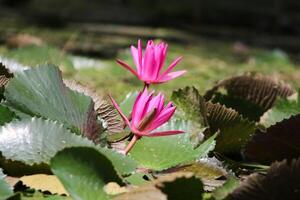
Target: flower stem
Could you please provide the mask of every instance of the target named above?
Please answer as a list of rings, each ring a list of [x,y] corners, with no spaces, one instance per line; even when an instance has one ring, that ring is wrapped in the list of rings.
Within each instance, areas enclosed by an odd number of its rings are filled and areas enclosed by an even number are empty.
[[[150,84],[149,84],[145,82],[144,85],[143,92],[145,89],[145,88],[149,89]]]
[[[132,149],[135,144],[140,138],[140,136],[134,135],[133,137],[125,149],[124,153],[126,156],[131,149]]]

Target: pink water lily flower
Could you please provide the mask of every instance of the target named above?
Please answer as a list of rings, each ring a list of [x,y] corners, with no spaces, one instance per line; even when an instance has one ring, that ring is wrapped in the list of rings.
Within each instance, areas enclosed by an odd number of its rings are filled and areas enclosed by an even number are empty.
[[[131,48],[131,53],[137,70],[135,70],[127,64],[121,60],[117,60],[118,63],[127,69],[147,85],[152,84],[157,84],[166,82],[182,75],[187,71],[184,70],[171,72],[175,66],[179,63],[182,58],[183,57],[179,57],[172,62],[166,70],[162,72],[163,65],[164,65],[167,53],[167,49],[168,45],[163,42],[156,44],[151,40],[148,41],[145,51],[143,56],[142,48],[142,44],[139,39],[137,48],[132,45]]]
[[[135,143],[140,137],[145,136],[151,137],[172,135],[177,134],[184,133],[184,131],[176,130],[162,131],[155,132],[154,130],[159,127],[165,123],[171,118],[177,108],[170,101],[166,106],[164,103],[164,97],[161,93],[154,97],[152,91],[149,95],[146,87],[143,92],[140,92],[135,101],[133,107],[131,115],[131,120],[128,119],[123,113],[118,105],[112,97],[110,97],[113,104],[126,124],[131,130],[134,135],[133,139],[131,141],[125,150],[125,155],[132,148]]]

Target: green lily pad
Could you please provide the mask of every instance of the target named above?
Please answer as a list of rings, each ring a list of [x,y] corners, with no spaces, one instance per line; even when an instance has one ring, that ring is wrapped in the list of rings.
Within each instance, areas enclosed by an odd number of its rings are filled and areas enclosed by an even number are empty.
[[[24,119],[20,121],[14,121],[3,126],[0,130],[0,150],[5,158],[15,161],[20,161],[27,165],[32,165],[40,173],[42,169],[38,164],[48,164],[51,158],[59,151],[66,147],[77,146],[86,146],[93,147],[106,156],[112,161],[117,171],[121,174],[130,174],[137,168],[137,164],[133,159],[123,155],[111,149],[104,147],[97,146],[89,140],[80,136],[74,134],[65,128],[61,124],[49,120],[45,120],[37,118],[30,119]],[[19,163],[7,163],[3,161],[9,168],[13,168],[13,164],[20,166]],[[43,165],[42,168],[47,171],[47,165]],[[22,167],[25,170],[30,174],[30,170],[26,168]]]
[[[1,105],[0,106],[0,125],[2,125],[6,123],[11,121],[14,117],[15,116],[13,112],[12,112],[7,108]]]
[[[5,180],[5,176],[1,168],[0,171],[0,199],[6,199],[13,195],[13,188],[10,186],[8,184]]]
[[[190,137],[189,133],[192,128],[190,122],[179,119],[174,119],[169,121],[169,123],[162,127],[160,130],[181,130],[186,131],[186,133],[177,135],[158,137],[151,138],[149,137],[143,137],[140,139],[129,153],[130,157],[137,161],[141,166],[149,169],[158,171],[186,163],[205,156],[212,150],[214,149],[215,143],[216,134],[211,137],[202,143],[198,148],[194,149],[190,141]]]
[[[116,150],[105,148],[107,147],[101,147],[97,146],[96,149],[97,150],[108,158],[113,164],[117,172],[121,175],[128,175],[134,172],[138,167],[138,163],[133,159],[128,156],[126,156],[115,151]]]
[[[193,87],[185,87],[185,88],[177,90],[172,93],[172,99],[176,105],[179,112],[181,117],[183,117],[183,119],[190,120],[195,122],[194,127],[198,127],[199,131],[194,131],[190,133],[191,137],[191,141],[194,147],[198,147],[200,144],[203,138],[203,134],[202,133],[206,130],[208,130],[209,124],[208,124],[206,107],[204,98],[200,95],[197,89]]]
[[[131,175],[123,179],[127,180],[125,181],[131,184],[131,185],[135,185],[137,186],[142,185],[147,183],[151,180],[149,174],[143,173],[135,173]]]
[[[61,73],[58,68],[52,65],[43,65],[35,68],[16,73],[14,78],[8,84],[5,91],[6,105],[15,110],[18,111],[17,114],[24,113],[31,116],[38,116],[61,122],[67,127],[78,133],[84,133],[89,139],[96,139],[98,136],[99,125],[97,122],[95,112],[93,108],[94,104],[91,98],[80,93],[73,91],[66,87],[62,80]]]
[[[42,46],[29,45],[21,48],[14,49],[5,53],[4,56],[11,59],[15,60],[25,65],[30,66],[35,66],[46,61],[49,63],[51,63],[61,67],[65,72],[71,72],[75,69],[70,58],[62,51],[56,48],[49,46],[46,45]]]
[[[127,94],[124,100],[120,103],[120,107],[123,112],[126,116],[129,116],[131,112],[134,102],[138,94],[138,92],[131,92]]]
[[[93,145],[93,143],[87,139],[83,138],[72,133],[66,129],[60,124],[49,120],[45,120],[38,118],[33,118],[29,119],[24,119],[20,121],[14,121],[5,125],[1,127],[0,132],[0,150],[2,154],[6,159],[10,159],[14,161],[21,161],[26,164],[29,165],[44,163],[49,163],[50,159],[59,151],[66,147],[75,146],[84,146]]]
[[[280,122],[285,119],[289,119],[290,117],[295,115],[300,114],[300,96],[299,89],[296,99],[279,99],[276,103],[273,108],[272,108],[263,115],[260,120],[260,123],[267,128],[271,126],[277,124],[275,123]]]
[[[105,193],[104,187],[107,183],[111,182],[115,182],[119,184],[123,184],[121,180],[118,176],[111,162],[103,155],[94,149],[86,147],[74,147],[65,149],[57,153],[51,161],[51,166],[53,173],[57,176],[64,186],[65,188],[74,200],[90,199],[97,200],[107,200],[112,199]]]

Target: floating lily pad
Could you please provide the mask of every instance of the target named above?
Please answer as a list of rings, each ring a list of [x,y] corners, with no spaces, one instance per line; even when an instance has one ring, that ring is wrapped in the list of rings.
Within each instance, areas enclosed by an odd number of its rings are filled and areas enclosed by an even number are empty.
[[[91,98],[82,94],[71,90],[65,86],[61,77],[61,73],[58,68],[52,65],[44,65],[33,69],[23,71],[15,74],[15,76],[8,84],[5,91],[6,105],[20,113],[24,113],[31,116],[40,116],[63,123],[67,127],[76,132],[85,134],[88,138],[93,139],[98,138],[99,125],[97,121],[95,112],[93,108],[94,104]]]
[[[6,123],[11,121],[14,118],[15,114],[7,108],[1,105],[0,106],[0,125],[2,125]]]
[[[286,99],[281,99],[276,102],[275,106],[268,111],[261,117],[260,122],[261,124],[267,128],[271,126],[276,124],[277,122],[281,122],[282,120],[290,118],[290,117],[295,115],[300,114],[300,94],[298,91],[298,96],[297,94],[296,98]]]
[[[207,113],[205,103],[205,101],[196,88],[192,87],[185,87],[185,88],[177,90],[172,93],[172,99],[176,105],[177,107],[177,112],[180,111],[180,117],[181,117],[186,120],[190,120],[196,122],[193,126],[198,128],[200,130],[198,131],[194,131],[190,133],[190,138],[192,143],[194,147],[198,147],[200,144],[203,138],[203,133],[204,131],[208,131],[208,126],[209,126],[207,118]]]
[[[53,173],[57,176],[64,186],[65,188],[74,200],[90,199],[99,200],[107,200],[111,199],[108,194],[104,191],[104,187],[107,183],[111,182],[115,182],[119,184],[119,185],[123,185],[122,180],[118,176],[111,162],[103,155],[94,149],[86,147],[74,147],[72,148],[67,148],[62,151],[57,153],[55,157],[51,161],[51,166]]]
[[[191,125],[188,121],[184,121],[180,119],[174,119],[169,121],[169,122],[159,130],[181,130],[186,131],[186,133],[177,135],[158,137],[151,138],[147,137],[144,137],[140,139],[129,153],[130,157],[137,161],[142,167],[148,168],[152,170],[161,170],[165,169],[186,163],[194,160],[198,158],[205,157],[210,151],[214,149],[216,135],[214,135],[202,143],[198,148],[194,149],[191,143],[189,138],[189,134],[192,129]]]
[[[5,176],[6,177],[2,171],[2,169],[0,169],[0,199],[6,199],[13,195],[13,188],[10,186],[8,184],[5,180]]]
[[[83,146],[94,145],[91,141],[76,135],[72,133],[66,129],[62,125],[57,122],[36,118],[30,119],[24,119],[20,121],[14,121],[5,125],[0,128],[0,150],[5,158],[15,161],[21,161],[26,164],[29,165],[45,163],[49,163],[50,159],[59,151],[66,147],[73,146]]]

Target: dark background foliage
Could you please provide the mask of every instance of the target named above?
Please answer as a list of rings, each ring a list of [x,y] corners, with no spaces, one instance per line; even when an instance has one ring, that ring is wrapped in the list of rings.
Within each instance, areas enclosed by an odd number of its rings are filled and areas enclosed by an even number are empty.
[[[300,2],[296,0],[220,0],[216,1],[202,0],[187,0],[183,1],[171,0],[157,1],[159,0],[145,0],[143,1],[135,0],[48,0],[0,0],[1,8],[7,7],[7,11],[12,11],[29,18],[46,23],[57,20],[65,21],[96,22],[111,22],[141,24],[164,25],[168,25],[172,26],[192,24],[196,26],[200,24],[226,25],[230,25],[238,27],[251,27],[263,31],[278,32],[290,34],[300,34],[300,15],[299,11],[300,7]]]
[[[204,28],[206,25],[215,26],[229,26],[253,29],[256,31],[294,35],[300,35],[300,2],[296,0],[204,0],[187,0],[183,1],[171,0],[157,1],[159,0],[146,0],[142,1],[138,0],[72,0],[0,0],[1,12],[1,16],[21,16],[38,23],[50,25],[61,25],[68,22],[108,22],[158,26],[156,25],[172,26],[186,28],[194,30],[213,31],[212,29]]]

